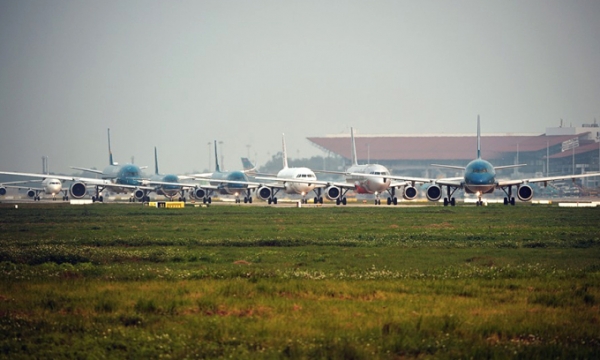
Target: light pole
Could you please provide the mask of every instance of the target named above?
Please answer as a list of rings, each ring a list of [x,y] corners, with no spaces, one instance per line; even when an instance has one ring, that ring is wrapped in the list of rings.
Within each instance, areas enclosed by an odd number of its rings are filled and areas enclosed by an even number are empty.
[[[366,144],[367,148],[367,164],[370,164],[370,144],[368,143]]]
[[[210,173],[211,167],[211,144],[213,144],[209,141],[207,144],[208,146],[208,170]]]
[[[224,164],[224,155],[223,146],[224,142],[223,141],[219,141],[221,156],[221,162],[220,167],[221,169],[225,169]]]

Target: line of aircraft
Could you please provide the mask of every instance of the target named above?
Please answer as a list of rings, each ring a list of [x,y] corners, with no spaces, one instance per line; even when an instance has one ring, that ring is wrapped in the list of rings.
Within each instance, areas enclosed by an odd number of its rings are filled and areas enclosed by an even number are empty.
[[[179,201],[185,201],[185,191],[189,193],[189,198],[211,204],[214,194],[234,195],[236,203],[253,203],[252,193],[269,204],[277,204],[279,192],[302,195],[302,203],[308,203],[307,197],[312,191],[314,204],[323,204],[323,196],[339,205],[347,205],[347,191],[353,191],[359,194],[375,194],[375,205],[381,205],[380,195],[387,193],[387,205],[398,204],[398,195],[407,200],[415,199],[418,194],[415,184],[428,184],[425,195],[429,201],[439,201],[443,196],[444,187],[447,193],[443,200],[444,206],[455,206],[456,200],[453,195],[458,189],[477,196],[477,205],[483,205],[482,196],[498,189],[505,193],[504,204],[515,205],[513,186],[520,201],[530,201],[534,195],[530,183],[545,183],[561,180],[600,176],[599,173],[510,180],[497,180],[496,170],[525,166],[521,164],[494,167],[491,163],[481,158],[480,120],[478,115],[477,122],[477,157],[464,167],[435,164],[431,166],[463,170],[463,177],[435,179],[392,175],[385,166],[378,164],[358,164],[353,127],[351,133],[352,165],[345,171],[315,171],[344,176],[344,182],[318,180],[314,170],[304,167],[289,167],[285,139],[282,134],[283,168],[276,174],[259,174],[248,159],[242,159],[244,170],[221,171],[218,160],[217,145],[215,140],[215,172],[186,175],[159,174],[157,151],[155,147],[155,172],[150,178],[144,178],[140,167],[134,164],[119,165],[113,159],[110,143],[110,128],[108,134],[109,165],[101,171],[94,169],[79,167],[71,168],[100,175],[100,179],[75,176],[54,175],[34,173],[4,172],[0,174],[41,179],[41,187],[27,187],[21,184],[32,181],[17,181],[0,184],[0,196],[6,195],[6,188],[28,188],[28,196],[38,201],[41,193],[49,194],[55,199],[57,194],[63,193],[63,200],[84,198],[91,191],[93,201],[103,201],[102,192],[107,189],[116,193],[132,193],[131,201],[149,201],[149,193],[162,195],[172,200],[177,197]],[[65,181],[71,181],[70,187],[62,187]],[[181,182],[193,180],[201,183]],[[252,181],[247,175],[253,175]]]

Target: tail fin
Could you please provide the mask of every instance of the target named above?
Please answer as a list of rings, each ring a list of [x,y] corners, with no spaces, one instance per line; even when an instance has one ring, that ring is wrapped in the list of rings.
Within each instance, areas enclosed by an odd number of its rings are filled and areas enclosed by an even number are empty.
[[[155,166],[155,174],[158,175],[159,175],[158,159],[157,154],[157,149],[158,148],[154,147]]]
[[[248,158],[242,157],[241,159],[243,167],[244,172],[251,172],[255,170],[256,170],[256,166],[252,164],[252,163]]]
[[[216,172],[220,172],[220,168],[218,158],[217,146],[217,142],[218,141],[214,140],[214,144],[215,160],[215,170]]]
[[[256,168],[250,159],[246,158],[242,158],[242,166],[244,169],[244,171],[248,170],[252,170],[256,169]]]
[[[352,151],[352,164],[354,165],[358,165],[356,151],[356,147],[355,143],[353,127],[351,127],[351,133]]]
[[[480,126],[480,118],[478,114],[477,123],[477,159],[480,159],[481,157],[481,145]]]
[[[109,160],[109,165],[114,165],[113,157],[111,149],[110,136],[110,130],[109,128],[107,129],[108,135],[108,142]]]
[[[286,148],[285,137],[285,136],[282,132],[282,144],[283,156],[282,154],[283,160],[283,169],[288,168],[287,152]]]

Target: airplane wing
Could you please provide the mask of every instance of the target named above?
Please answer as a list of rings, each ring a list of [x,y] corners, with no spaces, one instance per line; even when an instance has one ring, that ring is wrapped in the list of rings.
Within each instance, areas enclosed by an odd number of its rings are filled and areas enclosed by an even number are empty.
[[[574,175],[569,175],[548,177],[544,177],[527,179],[505,180],[499,181],[498,184],[499,187],[511,186],[523,184],[528,183],[538,183],[542,182],[545,183],[553,181],[563,180],[567,180],[571,179],[573,181],[578,178],[584,178],[589,177],[600,176],[600,171],[595,173],[590,173]]]
[[[444,165],[440,164],[431,164],[431,166],[443,168],[453,169],[460,170],[465,170],[465,167],[463,166]]]
[[[331,182],[316,180],[316,179],[311,181],[305,178],[303,179],[289,178],[267,177],[258,176],[254,179],[273,181],[271,182],[281,183],[283,184],[287,182],[299,183],[308,184],[315,184],[315,187],[325,187],[331,184]]]
[[[100,170],[88,168],[78,167],[70,166],[70,168],[77,170],[91,172],[91,173],[102,174],[102,171]]]
[[[8,185],[2,184],[4,188],[22,189],[27,189],[39,191],[44,191],[44,189],[43,188],[35,187],[24,186],[16,185]]]
[[[153,181],[147,181],[146,183],[149,185],[155,185],[178,186],[184,188],[195,188],[199,186],[198,184],[188,183],[171,182]]]
[[[519,164],[515,165],[511,165],[499,166],[495,166],[494,169],[497,170],[513,168],[522,167],[528,165],[526,164]]]
[[[445,186],[450,186],[456,188],[462,188],[464,185],[464,180],[461,176],[460,178],[456,177],[458,178],[444,178],[435,180],[434,183],[438,185]]]
[[[32,173],[6,172],[0,172],[0,174],[7,175],[20,176],[24,176],[41,178],[45,178],[52,177],[52,178],[64,181],[75,181],[84,183],[86,185],[110,187],[120,188],[149,190],[151,191],[156,190],[152,187],[141,185],[134,185],[114,183],[109,180],[92,178],[77,177],[73,176],[40,174]]]

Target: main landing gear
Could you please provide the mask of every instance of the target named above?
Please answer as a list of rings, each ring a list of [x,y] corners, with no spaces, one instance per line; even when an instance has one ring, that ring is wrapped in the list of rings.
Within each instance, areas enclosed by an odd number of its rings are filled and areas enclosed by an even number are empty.
[[[505,193],[508,196],[504,197],[504,205],[508,205],[509,204],[513,206],[515,205],[515,199],[512,195],[512,186],[508,186],[507,189],[503,188],[502,189]]]
[[[447,186],[447,197],[444,198],[444,206],[448,206],[449,205],[454,206],[456,205],[456,201],[454,197],[452,196],[457,189],[458,188],[452,188],[451,186]],[[478,204],[479,206],[479,201]]]
[[[390,195],[387,199],[387,204],[388,206],[392,204],[395,205],[399,204],[398,203],[398,200],[396,196],[395,195],[395,191],[396,189],[392,187],[393,188],[388,189],[388,191],[390,194]],[[381,205],[381,201],[379,199],[379,203],[376,205]]]
[[[315,192],[317,196],[316,195],[313,199],[313,203],[316,204],[323,204],[323,198],[321,192],[322,189],[320,188],[316,188],[318,189],[314,189]]]
[[[245,204],[248,203],[250,203],[250,205],[253,201],[251,194],[251,190],[249,189],[247,189],[247,191],[246,195],[243,200]]]
[[[103,202],[103,196],[100,195],[101,191],[105,190],[103,186],[100,190],[100,186],[96,186],[96,190],[95,195],[92,195],[92,201],[95,202]]]

